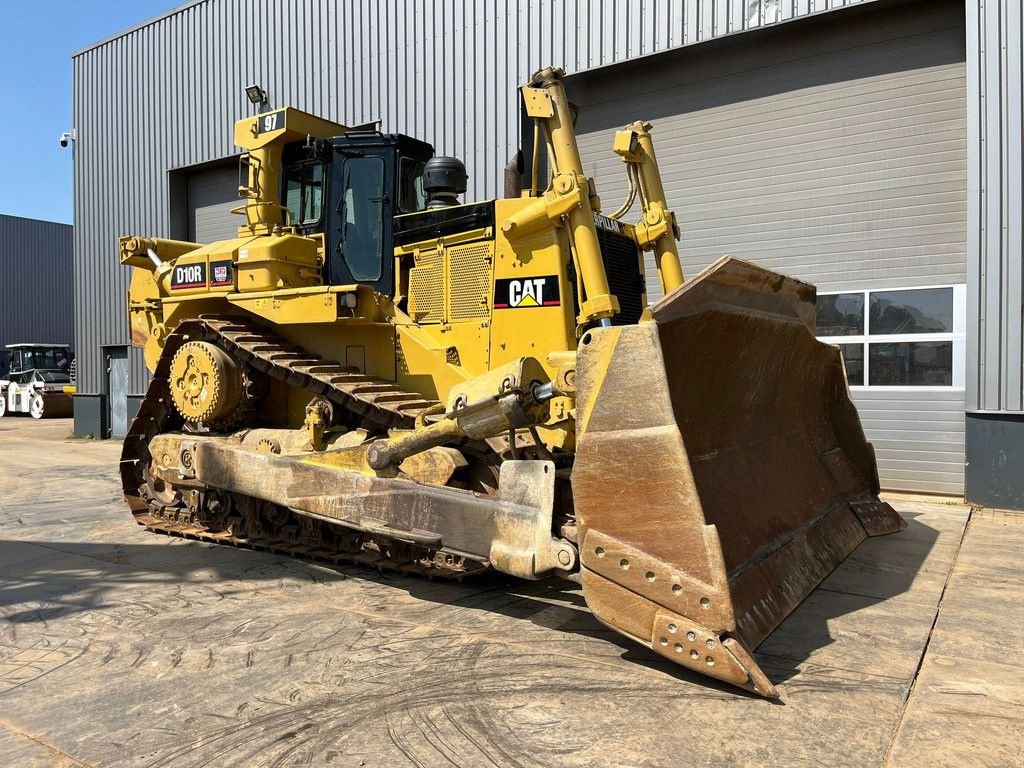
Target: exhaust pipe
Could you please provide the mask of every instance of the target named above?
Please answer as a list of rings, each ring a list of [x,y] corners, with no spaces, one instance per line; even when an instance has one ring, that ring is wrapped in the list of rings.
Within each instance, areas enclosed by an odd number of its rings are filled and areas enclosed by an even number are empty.
[[[515,154],[509,161],[504,170],[504,199],[517,198],[521,197],[522,189],[522,175],[524,171],[524,159],[522,150],[518,150]]]

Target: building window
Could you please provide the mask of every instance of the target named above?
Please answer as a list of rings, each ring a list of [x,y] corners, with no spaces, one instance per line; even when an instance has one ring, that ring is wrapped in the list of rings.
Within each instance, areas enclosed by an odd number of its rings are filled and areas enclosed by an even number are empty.
[[[842,352],[847,374],[848,382],[851,386],[864,386],[864,346],[862,343],[858,344],[849,344],[841,343],[836,345]]]
[[[843,293],[841,294],[819,295],[817,301],[817,335],[822,336],[858,336],[864,334],[864,293]]]
[[[961,389],[964,385],[965,307],[966,290],[964,285],[954,285],[893,290],[876,290],[818,294],[816,336],[842,350],[850,387],[889,388],[923,388]]]
[[[952,287],[925,289],[870,292],[870,335],[889,335],[931,333],[952,333],[954,300]]]

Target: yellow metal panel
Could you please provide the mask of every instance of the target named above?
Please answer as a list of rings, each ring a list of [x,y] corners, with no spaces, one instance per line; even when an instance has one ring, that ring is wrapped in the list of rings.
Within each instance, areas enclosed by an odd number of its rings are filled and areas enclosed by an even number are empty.
[[[316,239],[290,234],[254,238],[243,246],[237,248],[238,291],[261,291],[317,285],[321,282],[319,244]]]
[[[378,319],[379,311],[372,288],[368,286],[345,285],[341,286],[321,286],[249,293],[232,293],[227,298],[232,304],[276,324],[286,325],[342,322],[348,324],[366,323]],[[354,298],[356,306],[350,305]]]
[[[404,256],[412,254],[419,250],[433,250],[441,243],[447,246],[451,246],[473,242],[480,240],[489,240],[494,237],[493,227],[482,227],[476,229],[447,234],[442,238],[433,237],[420,241],[396,246],[395,250],[396,256]],[[405,216],[412,216],[418,214],[408,214]]]
[[[316,138],[329,138],[346,134],[349,129],[344,125],[320,118],[297,109],[289,107],[241,119],[235,123],[235,143],[246,149],[258,149],[276,141],[286,142],[300,140],[308,136]]]
[[[230,300],[233,304],[272,323],[283,325],[287,324],[332,323],[338,320],[338,294],[324,291],[318,295],[272,295],[253,297],[246,294],[232,294]]]
[[[409,313],[414,320],[423,323],[438,323],[444,321],[444,269],[442,255],[439,250],[418,250],[415,255],[415,266],[410,270],[409,281]]]
[[[223,266],[236,262],[239,248],[244,248],[253,238],[242,238],[223,241],[201,247],[177,257],[173,262],[173,266],[164,273],[160,280],[160,293],[167,300],[173,300],[185,297],[227,293],[235,290],[234,273],[229,271],[229,283],[218,285],[212,282],[211,266],[215,264]],[[191,285],[186,277],[189,273],[190,268],[198,270],[194,274],[201,279]]]
[[[490,313],[492,285],[493,242],[485,242],[470,245],[445,248],[445,254],[448,268],[449,296],[449,306],[446,318],[453,321],[487,317]]]
[[[536,118],[549,119],[554,116],[555,111],[551,96],[546,89],[525,86],[521,89],[528,116]]]
[[[533,356],[544,362],[548,352],[576,350],[575,326],[576,304],[574,285],[569,281],[570,257],[567,235],[562,228],[550,228],[533,235],[518,239],[513,243],[499,234],[495,241],[494,282],[506,279],[522,280],[550,276],[557,277],[559,288],[559,304],[552,306],[534,306],[519,308],[493,309],[492,315],[490,367],[495,367],[520,357]],[[530,199],[496,200],[496,217],[500,222],[531,203]],[[549,375],[554,375],[554,369],[549,369]]]
[[[421,393],[426,396],[444,399],[451,387],[472,377],[484,373],[488,368],[488,352],[489,326],[483,322],[466,322],[450,325],[439,324],[426,326],[406,325],[398,326],[398,346],[397,351],[398,381],[403,388]]]

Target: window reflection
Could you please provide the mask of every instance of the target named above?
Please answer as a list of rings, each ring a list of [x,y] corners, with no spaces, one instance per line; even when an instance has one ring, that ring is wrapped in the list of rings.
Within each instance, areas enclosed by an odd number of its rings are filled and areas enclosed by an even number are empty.
[[[875,291],[870,294],[870,335],[953,332],[953,288],[948,288],[889,291]]]
[[[875,386],[951,386],[953,367],[953,341],[936,341],[932,342],[911,342],[873,343],[869,345],[869,384]]]
[[[291,224],[298,225],[320,222],[322,210],[323,186],[323,165],[319,162],[305,162],[288,168],[286,177],[285,204],[291,216]]]
[[[382,259],[384,184],[384,161],[378,157],[356,157],[345,160],[344,180],[341,251],[355,281],[368,282],[377,280],[381,277]]]
[[[864,346],[861,342],[856,344],[836,344],[842,353],[849,386],[862,386],[864,383]]]
[[[400,162],[399,209],[401,213],[410,213],[424,210],[426,206],[426,195],[424,190],[422,178],[426,163],[415,159],[403,157]]]
[[[864,327],[864,293],[847,293],[817,296],[816,309],[816,333],[820,336],[833,336],[862,335]]]

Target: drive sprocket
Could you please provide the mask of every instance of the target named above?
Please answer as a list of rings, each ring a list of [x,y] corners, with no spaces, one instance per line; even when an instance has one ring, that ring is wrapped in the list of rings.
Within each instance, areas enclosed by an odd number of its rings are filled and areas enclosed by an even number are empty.
[[[208,423],[227,418],[237,411],[243,392],[243,377],[238,365],[223,349],[211,343],[203,341],[187,341],[177,350],[172,361],[169,380],[171,396],[176,409],[186,421],[197,423]]]

